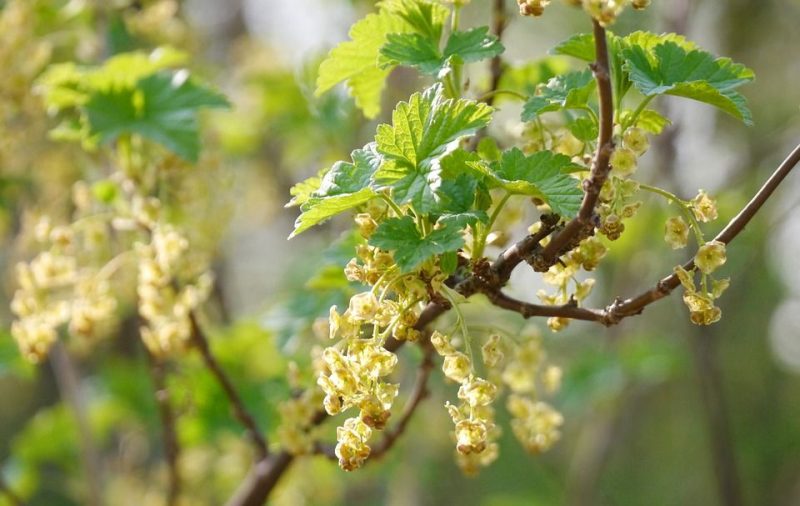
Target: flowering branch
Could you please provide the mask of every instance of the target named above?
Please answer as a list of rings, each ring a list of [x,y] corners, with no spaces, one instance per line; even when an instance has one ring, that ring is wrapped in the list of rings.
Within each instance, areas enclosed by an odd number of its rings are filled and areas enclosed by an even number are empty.
[[[206,366],[223,389],[233,410],[234,417],[244,426],[255,448],[258,459],[262,460],[269,455],[266,441],[260,432],[254,418],[248,411],[230,379],[222,369],[211,351],[206,337],[199,325],[195,314],[190,312],[190,319],[192,331],[192,342],[200,352]]]
[[[564,251],[569,249],[572,242],[579,236],[581,231],[589,227],[594,228],[595,207],[599,198],[600,192],[610,172],[610,157],[614,150],[613,135],[614,111],[612,85],[610,79],[609,60],[606,31],[597,20],[593,20],[596,60],[591,66],[598,88],[599,95],[600,129],[597,148],[590,175],[583,183],[585,193],[577,216],[569,222],[559,234],[555,235],[542,252],[542,257],[552,265],[557,257]]]

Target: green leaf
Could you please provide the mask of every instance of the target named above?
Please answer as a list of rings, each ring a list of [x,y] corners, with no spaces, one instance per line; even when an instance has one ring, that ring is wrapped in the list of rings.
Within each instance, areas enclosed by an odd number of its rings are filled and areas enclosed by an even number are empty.
[[[477,151],[478,155],[484,160],[495,161],[499,160],[501,156],[501,152],[496,140],[491,137],[484,137],[478,142]]]
[[[474,62],[493,57],[501,53],[505,49],[497,38],[488,33],[488,27],[479,27],[464,32],[458,31],[451,33],[443,53],[438,50],[438,39],[431,39],[416,33],[394,34],[388,34],[386,43],[380,50],[379,65],[383,68],[398,65],[408,66],[417,68],[421,73],[431,75],[439,75],[450,63],[453,58],[457,58],[462,62]]]
[[[295,223],[295,228],[289,237],[290,239],[296,236],[314,226],[336,215],[365,203],[375,197],[375,193],[369,188],[365,188],[357,192],[346,194],[342,194],[330,197],[313,197],[307,200],[302,207],[302,213],[297,219]]]
[[[379,61],[380,52],[390,34],[415,33],[438,45],[447,11],[443,6],[420,0],[393,0],[379,3],[379,12],[368,15],[354,24],[349,32],[350,40],[342,43],[331,50],[328,56],[320,65],[315,94],[319,96],[341,82],[346,81],[351,95],[366,117],[373,118],[379,114],[381,94],[388,76],[392,69],[385,61]]]
[[[387,35],[391,33],[402,33],[408,31],[408,25],[400,18],[387,11],[382,11],[376,14],[370,14],[353,25],[349,33],[351,40],[342,43],[332,49],[328,56],[320,65],[315,94],[319,96],[342,81],[348,81],[348,86],[356,104],[368,118],[375,118],[380,111],[380,97],[389,73],[392,69],[379,69],[376,62],[380,49],[386,41]]]
[[[369,239],[369,244],[375,247],[394,252],[394,258],[403,273],[410,272],[432,257],[452,251],[456,251],[464,245],[464,240],[460,229],[456,227],[451,223],[434,230],[428,235],[423,237],[417,228],[413,218],[406,216],[401,218],[392,218],[383,222]]]
[[[301,204],[302,213],[295,222],[295,228],[290,238],[335,215],[363,204],[375,197],[375,193],[369,186],[371,178],[382,162],[381,156],[376,152],[374,142],[351,153],[352,163],[340,161],[335,164],[321,177],[311,178],[293,188],[291,193],[296,197],[289,203],[292,205]],[[316,187],[309,191],[317,181]]]
[[[734,89],[754,79],[754,73],[744,66],[733,62],[728,58],[716,58],[709,53],[699,50],[688,51],[674,42],[665,42],[654,47],[651,53],[641,46],[635,46],[625,49],[626,68],[630,74],[630,79],[639,91],[646,96],[666,94],[692,99],[712,105],[743,121],[748,125],[752,124],[752,119],[744,98]]]
[[[197,111],[204,107],[225,107],[229,104],[222,95],[188,78],[188,73],[182,71],[175,73],[163,71],[138,80],[134,88],[125,88],[94,93],[86,104],[85,109],[91,133],[98,136],[102,142],[127,134],[137,134],[159,143],[188,161],[195,162],[199,155],[199,129],[197,121]]]
[[[580,167],[570,161],[569,157],[547,151],[541,151],[527,157],[517,147],[503,153],[501,161],[488,164],[481,162],[469,162],[468,165],[486,176],[496,185],[513,194],[530,195],[544,200],[556,214],[569,218],[574,217],[579,210],[583,196],[576,179],[566,173]]]
[[[296,184],[290,188],[289,192],[292,198],[284,207],[291,207],[300,206],[307,202],[319,188],[321,183],[322,174],[321,173],[315,176],[312,176]]]
[[[160,71],[177,67],[186,63],[189,55],[168,47],[161,47],[148,54],[140,51],[115,55],[104,62],[102,66],[80,66],[70,62],[51,65],[37,81],[37,88],[41,91],[47,106],[56,110],[60,110],[83,105],[90,100],[92,93],[133,88],[139,80]]]
[[[371,178],[382,162],[382,158],[375,150],[375,143],[370,143],[362,149],[356,150],[351,153],[352,163],[338,161],[324,176],[314,196],[319,197],[327,197],[357,192],[369,186]]]
[[[415,93],[408,102],[401,102],[393,113],[393,125],[382,124],[378,128],[376,137],[377,149],[390,163],[384,163],[375,175],[374,182],[377,189],[390,188],[397,203],[412,203],[418,211],[425,213],[433,212],[437,208],[439,197],[437,193],[442,181],[440,159],[457,148],[457,141],[463,137],[472,134],[489,123],[492,112],[491,106],[469,100],[445,99],[441,84],[437,84],[421,93]]]
[[[539,61],[517,66],[506,67],[503,72],[498,85],[498,89],[514,91],[524,95],[533,95],[536,91],[537,86],[542,83],[545,83],[555,76],[569,72],[570,68],[569,62],[566,58],[558,57],[549,57]],[[508,95],[504,94],[498,94],[495,99],[495,104],[505,100]]]
[[[671,121],[656,111],[651,109],[647,109],[642,111],[636,121],[636,126],[640,127],[654,135],[658,135],[662,133],[665,128],[671,125]]]
[[[579,117],[567,125],[573,135],[582,142],[589,142],[597,140],[599,133],[598,125],[593,119],[584,117]]]
[[[540,87],[538,95],[532,96],[524,106],[522,114],[522,121],[532,121],[541,114],[566,109],[587,108],[589,98],[595,87],[595,83],[592,73],[588,70],[578,72],[573,72],[552,78],[545,86]]]
[[[444,56],[445,60],[455,56],[459,57],[464,63],[476,62],[481,60],[495,57],[502,53],[505,49],[501,42],[493,35],[489,33],[489,27],[483,26],[464,31],[456,31],[451,34],[444,49]]]
[[[379,4],[381,8],[403,19],[408,26],[415,32],[433,41],[438,42],[441,38],[444,23],[449,15],[448,9],[438,3],[422,0],[385,0]]]
[[[572,36],[568,39],[556,45],[551,51],[552,54],[570,56],[589,62],[593,61],[595,58],[594,38],[592,34],[577,34]]]
[[[688,50],[695,49],[695,45],[684,37],[676,34],[656,34],[642,31],[638,31],[623,37],[616,36],[612,32],[607,32],[610,71],[614,88],[615,96],[619,102],[628,91],[631,85],[624,67],[625,61],[622,53],[626,48],[639,47],[650,53],[656,45],[665,42],[673,42]],[[594,34],[578,34],[557,45],[552,51],[555,54],[571,56],[590,63],[595,60]]]
[[[381,68],[385,68],[398,65],[408,66],[417,68],[422,74],[437,75],[444,65],[442,55],[432,41],[416,33],[406,33],[404,34],[388,34],[386,43],[381,47],[379,60]]]
[[[489,218],[486,212],[478,210],[472,210],[456,214],[443,214],[437,221],[437,223],[446,226],[452,226],[459,229],[462,229],[469,225],[472,225],[478,222],[484,223],[488,223]]]

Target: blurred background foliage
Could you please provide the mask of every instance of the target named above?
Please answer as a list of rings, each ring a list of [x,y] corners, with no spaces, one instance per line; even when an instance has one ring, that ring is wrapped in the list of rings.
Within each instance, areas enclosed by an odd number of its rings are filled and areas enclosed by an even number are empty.
[[[315,173],[369,140],[376,124],[363,119],[343,92],[312,96],[317,63],[329,47],[345,38],[348,26],[374,3],[354,0],[153,0],[7,0],[0,2],[0,109],[0,267],[4,274],[0,314],[0,483],[33,505],[162,505],[166,480],[159,421],[147,362],[137,336],[134,305],[122,306],[118,330],[91,350],[72,342],[37,368],[23,363],[8,332],[14,263],[31,255],[29,225],[39,215],[67,216],[72,183],[97,177],[97,160],[74,145],[52,141],[46,132],[54,126],[34,89],[36,79],[49,64],[66,61],[97,63],[119,52],[168,44],[192,53],[191,66],[229,95],[233,109],[205,115],[205,155],[193,177],[200,181],[182,190],[204,197],[182,211],[214,252],[218,285],[208,313],[213,324],[212,346],[265,431],[273,435],[278,423],[277,402],[288,397],[287,362],[309,363],[313,321],[353,292],[339,272],[352,254],[353,238],[341,234],[347,224],[338,220],[287,244],[296,209],[283,209],[291,184]],[[692,327],[677,296],[646,309],[646,314],[609,330],[578,323],[546,340],[549,355],[566,370],[565,385],[555,404],[566,414],[565,436],[553,451],[540,457],[525,454],[505,429],[499,460],[477,478],[463,478],[452,460],[449,420],[442,404],[454,387],[439,382],[395,450],[384,459],[348,475],[323,458],[298,460],[274,495],[274,504],[453,504],[499,506],[570,504],[723,505],[738,495],[744,505],[800,505],[800,237],[800,178],[794,176],[729,251],[727,271],[733,284],[721,302],[723,321],[711,327]],[[645,14],[627,13],[613,29],[619,34],[638,29],[683,32],[707,48],[754,68],[758,80],[745,90],[757,125],[749,129],[700,105],[665,101],[664,109],[675,123],[643,162],[645,177],[688,197],[700,186],[719,197],[724,222],[738,210],[800,136],[800,67],[794,53],[800,42],[798,0],[657,0]],[[247,472],[251,456],[219,388],[193,354],[170,366],[168,381],[177,408],[187,504],[222,504]],[[656,202],[637,217],[600,272],[592,301],[599,305],[651,285],[684,258],[659,245],[668,209]],[[546,65],[521,65],[544,58],[549,48],[572,33],[589,29],[586,18],[556,2],[543,19],[519,19],[514,2],[508,2],[511,23],[505,37],[508,88],[530,86],[567,62],[550,59]],[[514,334],[545,326],[491,309],[477,301],[466,317]],[[413,73],[396,72],[384,96],[386,105],[404,99],[421,84]],[[464,13],[466,25],[487,24],[491,1],[473,0]],[[518,106],[500,101],[499,134],[517,129]],[[518,295],[531,298],[538,287],[532,274],[519,273],[512,282]],[[487,76],[477,71],[470,79],[479,90]]]

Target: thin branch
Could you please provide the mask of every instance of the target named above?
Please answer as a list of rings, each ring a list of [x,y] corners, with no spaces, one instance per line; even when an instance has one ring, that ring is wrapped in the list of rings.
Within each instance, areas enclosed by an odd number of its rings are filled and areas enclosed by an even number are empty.
[[[727,225],[714,239],[727,244],[737,237],[771,196],[786,177],[800,161],[800,145],[798,145],[780,165],[744,208]],[[623,300],[617,300],[606,309],[609,324],[613,324],[625,317],[640,314],[646,306],[669,295],[676,288],[681,284],[677,276],[673,273],[659,281],[655,287],[636,296]],[[694,269],[694,263],[691,259],[683,265],[684,269],[689,270]]]
[[[175,425],[175,414],[170,401],[170,397],[166,382],[166,367],[162,360],[154,356],[145,348],[145,352],[150,366],[150,371],[153,383],[155,397],[159,413],[164,443],[165,458],[168,468],[168,482],[167,505],[172,506],[178,504],[182,482],[179,465],[180,448]]]
[[[434,365],[433,358],[433,348],[429,342],[423,343],[424,349],[424,355],[422,361],[419,366],[416,381],[412,392],[396,425],[390,430],[384,432],[384,437],[380,444],[375,446],[372,451],[368,460],[379,459],[392,448],[399,438],[405,431],[418,406],[429,394],[427,383]]]
[[[637,296],[626,299],[618,299],[604,309],[581,308],[574,304],[568,304],[560,306],[545,306],[532,304],[514,299],[502,293],[497,285],[487,284],[478,284],[477,290],[487,295],[492,303],[502,308],[517,312],[527,318],[538,316],[555,316],[601,323],[607,326],[615,325],[628,317],[640,314],[645,307],[667,296],[681,284],[675,273],[659,280],[655,287]],[[800,144],[780,165],[749,202],[728,224],[715,238],[715,240],[728,244],[740,234],[791,171],[800,161]],[[693,260],[689,260],[682,267],[687,270],[695,269]],[[522,244],[522,241],[509,249],[515,249]],[[509,255],[516,260],[520,254]]]
[[[741,484],[735,456],[735,451],[721,373],[714,348],[718,336],[710,329],[696,329],[687,336],[690,343],[699,385],[700,398],[706,421],[711,453],[716,477],[720,504],[727,506],[740,506],[744,503],[742,495]]]
[[[606,31],[597,21],[593,20],[596,61],[591,65],[598,88],[600,112],[600,129],[597,148],[589,177],[583,183],[585,194],[578,215],[568,223],[560,233],[554,236],[550,242],[544,249],[542,256],[552,264],[562,252],[571,248],[575,239],[580,236],[581,232],[589,228],[594,229],[595,208],[603,185],[607,178],[610,171],[610,157],[614,150],[613,137],[613,124],[614,110]]]
[[[496,95],[494,91],[498,90],[503,71],[503,61],[501,56],[497,55],[492,58],[489,64],[490,86],[484,101],[488,105],[492,106],[495,100]],[[502,40],[503,35],[508,23],[505,5],[505,0],[493,0],[491,24],[491,30],[498,40]]]
[[[192,330],[192,342],[201,353],[204,363],[222,388],[232,407],[234,416],[246,430],[256,451],[258,459],[263,460],[269,453],[266,441],[259,430],[254,418],[247,409],[229,377],[223,370],[211,351],[208,341],[198,323],[195,314],[190,312],[190,319]]]
[[[498,290],[494,291],[488,290],[483,292],[495,306],[518,313],[525,318],[538,317],[560,317],[591,322],[602,323],[605,321],[605,315],[603,310],[590,309],[577,306],[577,303],[569,303],[562,305],[541,305],[533,304],[518,300],[511,297]]]

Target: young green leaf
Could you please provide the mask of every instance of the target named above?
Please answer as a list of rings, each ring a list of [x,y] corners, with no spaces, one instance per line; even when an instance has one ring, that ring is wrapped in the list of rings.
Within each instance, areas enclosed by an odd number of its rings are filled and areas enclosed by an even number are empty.
[[[492,58],[502,53],[505,49],[501,42],[493,35],[489,33],[489,27],[483,26],[464,31],[456,31],[451,34],[444,49],[444,59],[448,60],[453,57],[459,57],[461,61],[469,63]]]
[[[568,218],[575,217],[580,207],[583,195],[576,179],[566,173],[580,167],[570,161],[569,157],[547,151],[541,151],[526,157],[522,151],[517,148],[504,152],[500,161],[487,164],[483,162],[468,162],[468,165],[487,177],[496,185],[511,193],[537,197],[548,203],[554,212]]]
[[[376,151],[376,143],[369,143],[362,149],[354,150],[351,154],[352,163],[342,161],[335,163],[323,177],[319,187],[313,196],[322,197],[327,197],[357,192],[368,187],[371,179],[382,163],[382,158]]]
[[[574,72],[552,78],[546,85],[539,88],[539,94],[530,98],[523,107],[522,121],[533,121],[538,116],[544,113],[558,111],[564,109],[576,109],[588,107],[588,100],[595,87],[595,81],[592,74],[589,70]]]
[[[374,143],[370,143],[362,149],[354,150],[351,155],[352,163],[340,161],[336,163],[321,177],[310,178],[292,189],[295,197],[290,203],[292,205],[301,204],[302,213],[298,218],[290,238],[335,215],[363,204],[375,197],[375,193],[369,186],[370,179],[381,164],[383,158],[376,152]],[[311,186],[316,183],[318,185],[310,192]]]
[[[320,66],[315,95],[319,96],[345,80],[356,104],[368,118],[375,118],[380,111],[380,100],[385,81],[394,66],[386,60],[379,61],[380,50],[386,43],[390,34],[416,33],[421,39],[430,41],[434,48],[438,46],[444,21],[449,11],[443,6],[422,0],[393,0],[379,3],[379,12],[368,15],[354,24],[349,33],[351,39],[334,47]]]
[[[660,113],[652,109],[644,109],[639,115],[634,126],[641,128],[654,135],[660,135],[667,126],[671,125],[671,121]],[[621,121],[626,124],[628,118],[628,114],[632,114],[632,112],[628,112],[622,114]]]
[[[188,74],[184,72],[175,73],[163,71],[138,80],[134,88],[124,88],[92,93],[85,107],[91,134],[99,136],[101,143],[124,134],[138,134],[161,144],[183,158],[193,162],[197,161],[199,154],[199,135],[197,119],[198,110],[205,107],[227,107],[228,103],[224,96],[188,78]]]
[[[320,65],[315,95],[319,96],[341,82],[346,81],[357,106],[361,109],[366,117],[373,118],[380,112],[380,96],[391,68],[378,68],[376,62],[380,49],[386,41],[388,34],[408,32],[409,28],[402,19],[388,11],[383,10],[376,14],[370,14],[353,25],[349,33],[351,40],[340,44],[334,48]]]
[[[700,101],[717,107],[748,124],[752,124],[752,119],[744,98],[734,89],[754,79],[754,73],[744,66],[733,62],[728,58],[715,58],[709,53],[699,50],[688,51],[674,42],[665,42],[654,47],[651,54],[641,46],[629,47],[623,51],[631,81],[644,96],[652,96],[666,94],[673,95]]]
[[[442,182],[440,159],[457,148],[457,141],[464,136],[472,134],[489,123],[492,112],[491,106],[469,100],[445,98],[441,84],[437,84],[421,93],[415,93],[408,102],[401,102],[394,111],[392,125],[383,124],[379,126],[376,137],[377,149],[390,163],[384,163],[375,175],[374,184],[378,189],[391,188],[394,199],[401,204],[411,202],[419,212],[428,213],[435,211],[439,201],[438,189]]]
[[[567,125],[571,133],[578,139],[583,142],[589,142],[597,140],[599,132],[598,125],[593,119],[584,117],[579,117]]]
[[[385,250],[394,252],[394,258],[403,273],[410,272],[432,257],[457,250],[464,245],[464,240],[460,229],[450,223],[434,230],[424,238],[417,228],[413,218],[406,216],[401,218],[391,218],[382,223],[369,239],[369,244]]]
[[[379,60],[381,68],[387,68],[399,65],[417,68],[422,74],[435,75],[439,73],[443,65],[443,58],[435,44],[428,39],[418,34],[411,33],[403,34],[388,34],[386,43],[381,47]]]
[[[289,237],[290,239],[318,224],[338,214],[364,204],[376,196],[370,188],[365,188],[357,192],[341,194],[329,197],[311,197],[301,207],[302,213],[296,220],[294,230]]]

